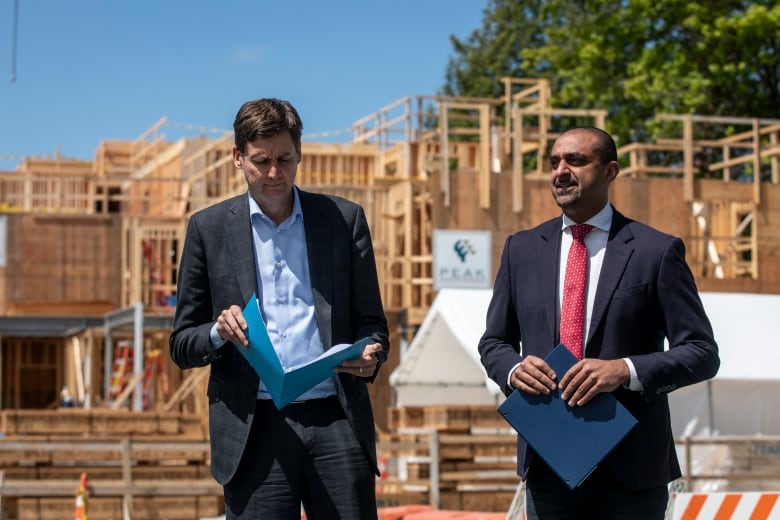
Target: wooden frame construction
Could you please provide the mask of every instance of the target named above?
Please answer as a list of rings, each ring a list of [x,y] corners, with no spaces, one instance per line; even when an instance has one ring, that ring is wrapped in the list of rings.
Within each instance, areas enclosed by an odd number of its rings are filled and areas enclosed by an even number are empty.
[[[232,164],[233,135],[168,139],[165,132],[172,123],[164,117],[135,140],[100,142],[93,161],[27,158],[12,172],[0,172],[0,413],[38,407],[66,418],[58,393],[67,385],[80,413],[156,414],[161,425],[183,415],[205,423],[207,368],[181,372],[164,355],[175,308],[177,272],[188,218],[193,212],[246,190],[245,178]],[[518,482],[508,459],[514,442],[493,424],[476,439],[463,435],[478,423],[474,409],[467,424],[456,410],[428,410],[428,417],[459,431],[437,432],[394,409],[388,374],[399,364],[400,342],[410,342],[434,299],[432,238],[435,229],[488,230],[492,235],[492,259],[495,272],[506,236],[561,213],[549,193],[549,147],[569,124],[607,125],[609,115],[604,109],[555,108],[547,79],[503,78],[504,93],[498,99],[409,95],[361,119],[351,127],[352,138],[340,143],[303,141],[297,182],[303,189],[342,196],[362,204],[371,228],[382,295],[393,343],[388,363],[370,389],[380,433],[379,451],[394,456],[411,451],[416,458],[406,459],[407,483],[380,482],[384,491],[415,481],[433,504],[457,508],[479,505],[504,510]],[[661,114],[654,121],[659,137],[649,142],[617,143],[622,175],[612,184],[611,200],[626,214],[683,239],[700,291],[780,293],[780,120]],[[109,458],[111,483],[97,487],[112,511],[147,491],[127,468],[136,451],[167,449],[170,437],[142,440],[101,433],[101,442],[92,449],[57,435],[31,441],[49,443],[43,450],[9,434],[6,417],[0,455],[22,448],[47,461],[54,447],[71,450],[76,458]],[[159,495],[192,481],[207,494],[205,507],[214,509],[217,491],[200,470],[206,467],[205,455],[195,460],[196,474],[188,464],[172,485],[159,487]],[[30,495],[29,472],[19,470],[7,456],[6,469],[18,474],[5,489],[20,504],[40,508],[40,497]],[[135,350],[130,371],[121,348],[129,342]],[[52,494],[67,494],[68,483],[50,482]],[[496,464],[483,464],[474,453],[491,457]],[[194,512],[201,506],[197,497],[188,497]],[[201,454],[206,438],[198,438],[195,450]],[[157,496],[149,503],[164,504],[165,497]],[[710,477],[688,474],[692,482]]]
[[[432,236],[434,228],[489,229],[494,235],[494,266],[506,235],[557,213],[547,187],[547,154],[553,140],[570,124],[606,125],[606,110],[553,107],[547,79],[503,78],[504,94],[497,98],[426,96],[405,97],[357,121],[352,128],[353,140],[341,143],[304,142],[297,182],[306,189],[344,196],[363,204],[371,224],[385,309],[412,330],[421,323],[433,299]],[[94,161],[26,158],[14,172],[0,172],[0,216],[6,224],[7,264],[0,267],[0,311],[6,315],[36,315],[36,310],[56,306],[59,312],[78,312],[101,303],[103,311],[142,304],[146,313],[171,317],[175,302],[176,275],[187,218],[192,212],[244,190],[246,181],[232,163],[232,135],[166,140],[167,118],[162,118],[136,140],[100,142]],[[780,120],[689,115],[658,114],[656,126],[662,135],[653,142],[620,144],[621,175],[611,196],[623,211],[684,239],[700,286],[707,289],[765,292],[780,292],[778,253]],[[48,249],[35,248],[44,229]]]

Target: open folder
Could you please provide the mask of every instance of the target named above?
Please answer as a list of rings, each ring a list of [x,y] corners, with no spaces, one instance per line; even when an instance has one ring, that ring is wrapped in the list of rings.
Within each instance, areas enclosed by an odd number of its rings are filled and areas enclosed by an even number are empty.
[[[499,406],[498,411],[518,433],[564,482],[571,489],[577,487],[636,424],[636,420],[611,393],[600,393],[584,406],[571,408],[560,396],[561,390],[557,389],[547,395],[534,395],[516,390]],[[578,360],[563,344],[559,345],[544,359],[560,379]]]
[[[249,341],[248,349],[238,346],[237,348],[257,372],[271,396],[277,410],[282,408],[316,385],[335,374],[334,369],[345,360],[359,357],[371,339],[365,338],[353,344],[343,344],[334,346],[312,361],[292,367],[283,367],[270,340],[266,327],[259,310],[256,294],[253,294],[242,311],[247,324],[246,334]]]

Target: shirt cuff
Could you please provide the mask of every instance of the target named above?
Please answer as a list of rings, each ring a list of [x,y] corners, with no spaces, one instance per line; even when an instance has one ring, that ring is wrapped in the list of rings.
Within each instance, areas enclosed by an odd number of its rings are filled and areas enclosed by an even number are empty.
[[[519,367],[521,363],[518,363],[512,367],[509,372],[507,378],[507,387],[510,388],[514,388],[511,384],[511,377],[515,370]]]
[[[623,358],[629,370],[630,374],[630,381],[627,387],[630,390],[639,392],[643,391],[643,384],[639,381],[634,364],[629,358]]]
[[[226,342],[219,335],[217,332],[217,325],[215,322],[210,331],[210,340],[211,346],[215,349],[213,350],[217,350]]]

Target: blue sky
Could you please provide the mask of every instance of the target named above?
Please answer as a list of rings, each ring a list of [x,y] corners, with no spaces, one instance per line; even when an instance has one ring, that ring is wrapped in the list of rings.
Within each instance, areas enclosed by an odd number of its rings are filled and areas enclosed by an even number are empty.
[[[305,126],[304,136],[344,130],[357,120],[405,96],[435,94],[445,82],[446,64],[453,51],[449,35],[463,39],[480,27],[486,0],[298,0],[230,0],[223,2],[157,0],[20,0],[15,82],[11,81],[14,0],[0,0],[0,170],[12,170],[18,162],[9,156],[52,156],[57,150],[62,156],[91,159],[102,139],[135,139],[165,115],[172,124],[164,130],[172,138],[200,133],[181,129],[180,125],[229,130],[241,102],[260,97],[278,97],[290,100],[300,112]]]

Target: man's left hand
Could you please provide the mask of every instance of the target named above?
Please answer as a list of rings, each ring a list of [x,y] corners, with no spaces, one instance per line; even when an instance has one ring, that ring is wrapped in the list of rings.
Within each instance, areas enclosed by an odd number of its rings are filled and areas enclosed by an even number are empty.
[[[373,376],[378,366],[378,358],[376,353],[383,349],[380,343],[369,344],[365,347],[361,357],[354,359],[344,361],[340,366],[334,369],[338,372],[347,373],[355,376],[368,378]]]
[[[600,392],[611,392],[620,386],[629,382],[630,378],[630,373],[626,363],[623,359],[611,360],[604,360],[592,358],[585,358],[576,363],[561,379],[559,385],[562,391],[561,396],[572,407],[585,405]]]

